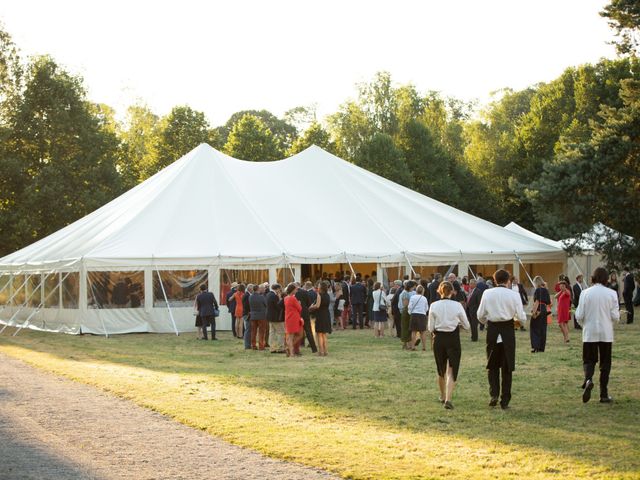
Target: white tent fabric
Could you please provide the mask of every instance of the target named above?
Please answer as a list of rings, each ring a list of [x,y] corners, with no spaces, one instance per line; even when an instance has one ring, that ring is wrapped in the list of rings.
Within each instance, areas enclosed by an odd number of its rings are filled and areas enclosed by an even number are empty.
[[[583,252],[568,258],[566,274],[573,282],[579,274],[584,276],[584,282],[588,282],[591,274],[594,269],[601,266],[606,266],[606,262],[602,255],[594,250],[595,236],[605,235],[604,229],[609,229],[610,233],[619,233],[600,223],[596,223],[591,230],[589,235],[577,242],[578,246]],[[574,239],[568,239],[557,241],[549,239],[522,227],[515,222],[511,222],[503,228],[508,230],[548,244],[559,248],[576,243]]]
[[[549,239],[527,229],[521,226],[514,222],[511,222],[503,228],[507,230],[511,231],[538,241],[546,244],[556,248],[563,248],[562,242]]]
[[[351,261],[372,262],[405,262],[405,253],[416,261],[457,261],[461,253],[474,259],[504,257],[512,258],[514,250],[522,256],[558,256],[558,247],[502,228],[410,190],[338,158],[317,147],[312,147],[297,155],[277,162],[249,162],[235,159],[203,144],[157,174],[98,210],[32,245],[0,259],[0,269],[62,268],[81,260],[86,267],[165,265],[208,265],[213,262],[242,263],[344,263],[346,253]]]
[[[218,282],[216,268],[235,266],[290,266],[294,264],[322,264],[356,262],[383,264],[449,264],[457,262],[512,263],[517,253],[523,261],[538,262],[565,261],[563,250],[545,241],[505,229],[410,190],[347,162],[315,146],[287,159],[271,162],[251,162],[235,159],[203,144],[149,179],[87,216],[35,243],[0,259],[0,274],[34,274],[56,272],[79,272],[79,310],[67,314],[74,318],[69,331],[112,332],[173,330],[171,312],[150,307],[148,300],[143,310],[93,311],[87,308],[87,273],[92,271],[139,270],[145,273],[145,299],[153,296],[150,290],[153,276],[160,269],[208,269],[213,283]],[[175,330],[192,329],[191,312],[182,313]],[[6,308],[0,319],[14,313],[15,308]],[[37,316],[54,314],[38,312]]]

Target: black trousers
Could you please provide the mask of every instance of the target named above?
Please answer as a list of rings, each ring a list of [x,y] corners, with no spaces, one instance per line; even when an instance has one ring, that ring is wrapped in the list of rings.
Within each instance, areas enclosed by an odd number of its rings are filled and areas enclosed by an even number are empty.
[[[623,298],[627,312],[627,324],[629,324],[633,323],[634,317],[633,294],[634,293],[630,293],[627,295],[623,295]]]
[[[235,317],[232,313],[231,317],[231,321],[232,333],[235,338],[236,336],[235,319]]]
[[[396,334],[398,338],[401,338],[401,317],[400,312],[397,312],[393,311],[392,314],[395,330],[396,328]]]
[[[608,384],[612,360],[612,342],[583,342],[583,365],[585,378],[585,382],[592,379],[595,372],[595,365],[599,362],[600,374],[600,395],[602,399],[608,397]]]
[[[364,325],[363,310],[364,304],[359,303],[351,305],[352,309],[352,317],[353,329],[356,329],[359,324],[360,329],[364,329]]]
[[[490,396],[493,398],[500,398],[500,404],[503,406],[507,406],[511,399],[512,373],[507,362],[502,342],[496,346],[496,348],[494,352],[497,358],[501,358],[502,364],[499,368],[492,368],[488,370],[488,378],[490,389]]]
[[[206,316],[202,317],[202,323],[203,337],[206,341],[207,337],[207,330],[208,326],[211,326],[211,331],[212,339],[216,339],[216,323],[215,318],[212,314],[211,316]]]
[[[471,315],[469,319],[471,334],[471,340],[474,341],[478,341],[478,325],[479,323],[476,317],[471,317]]]
[[[311,326],[311,320],[309,316],[305,316],[307,317],[303,317],[304,323],[304,333],[308,341],[310,347],[313,353],[317,353],[317,348],[313,334]],[[304,335],[302,339],[301,345],[304,346]]]

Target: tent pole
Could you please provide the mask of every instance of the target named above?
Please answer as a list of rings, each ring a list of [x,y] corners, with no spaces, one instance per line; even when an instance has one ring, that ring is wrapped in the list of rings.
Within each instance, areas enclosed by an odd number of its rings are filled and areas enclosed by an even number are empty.
[[[354,270],[352,265],[348,257],[346,252],[344,252],[344,255],[347,262],[349,266],[353,276],[353,280],[355,280],[356,274],[355,270]]]
[[[450,267],[444,277],[445,279],[452,273],[454,268],[458,265],[458,262],[454,262]]]
[[[295,272],[288,258],[288,256],[287,254],[283,254],[286,266],[288,267],[291,273],[293,281],[294,282],[296,281]],[[283,287],[285,287],[284,284]]]
[[[41,302],[38,306],[34,312],[32,312],[22,325],[19,328],[18,326],[16,332],[11,336],[16,336],[22,328],[26,327],[32,317],[38,313],[45,304],[48,299],[53,293],[57,293],[55,289],[47,295],[42,298]],[[69,276],[71,272],[69,272],[63,277],[62,282]],[[46,273],[43,278],[43,282],[50,275]],[[46,326],[43,320],[43,329],[46,330]]]
[[[15,297],[17,293],[18,292],[14,292],[8,300],[6,305],[2,306],[2,307],[0,310],[1,311],[8,306]],[[28,276],[26,276],[24,281],[22,285],[18,288],[18,291],[23,288],[24,288],[30,276],[29,274]]]
[[[526,274],[531,284],[535,289],[536,287],[534,283],[533,280],[529,274],[527,270],[516,251],[514,251],[514,254],[519,263],[522,267]]]
[[[16,327],[16,331],[11,335],[15,337],[19,332],[22,328],[26,328],[29,324],[30,319],[39,311],[43,303],[42,299],[41,297],[41,303],[36,308],[19,327]],[[41,289],[43,282],[44,277],[40,274],[41,278],[40,282],[33,292],[31,292],[29,296],[25,298],[25,303],[28,303],[31,298],[33,297],[34,293]],[[42,292],[40,296],[42,297]]]
[[[158,265],[155,266],[162,292],[165,300],[169,315],[175,331],[177,337],[179,335],[170,305],[166,293],[161,277],[160,272],[157,266]]]
[[[32,294],[27,297],[25,293],[25,301],[20,305],[18,309],[11,317],[7,322],[7,326],[12,322],[23,308],[27,305],[30,298],[31,298]],[[21,285],[20,289],[24,288],[28,281],[28,280],[31,276],[30,274],[26,275],[25,282],[24,280],[22,287]],[[4,327],[3,329],[0,333],[4,331]]]
[[[470,264],[467,262],[464,256],[462,251],[460,250],[461,259],[462,259],[465,264],[466,262],[466,264],[474,279],[477,280],[477,277],[473,271]]]
[[[402,252],[412,273],[414,278],[417,274],[412,265],[410,261],[406,252]]]
[[[573,263],[580,275],[585,276],[584,273],[575,260],[573,256],[569,256],[569,257]]]
[[[100,314],[99,310],[103,309],[102,308],[102,305],[98,303],[95,294],[93,284],[92,282],[89,288],[91,292],[94,303],[96,306],[96,314],[98,317],[102,325],[104,334],[106,339],[108,339],[109,335],[103,318]],[[61,288],[62,290],[62,282],[64,281],[64,277],[60,282]]]

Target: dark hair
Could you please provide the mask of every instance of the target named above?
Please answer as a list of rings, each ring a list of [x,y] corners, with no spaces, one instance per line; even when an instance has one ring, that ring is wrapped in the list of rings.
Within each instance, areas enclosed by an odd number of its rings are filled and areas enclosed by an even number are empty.
[[[496,284],[503,284],[508,282],[511,276],[509,272],[503,269],[499,269],[494,273],[493,277]]]
[[[381,288],[381,282],[376,282],[374,285],[374,290],[377,290]]]
[[[295,291],[296,287],[297,286],[293,283],[291,283],[287,286],[286,290],[286,294],[289,295]]]
[[[606,286],[608,281],[609,277],[608,273],[606,269],[601,267],[599,267],[594,270],[592,277],[592,283],[594,284],[598,283]]]
[[[273,283],[275,284],[272,284],[271,289],[275,291],[276,290],[277,290],[281,289],[281,285],[277,283]]]
[[[203,291],[207,290],[207,286],[205,284],[201,284],[203,285],[200,285],[200,290]]]
[[[329,285],[330,284],[326,281],[321,281],[319,287],[320,293],[328,293]]]
[[[239,284],[237,288],[238,288],[238,291],[243,292],[247,289],[246,288],[244,284],[242,283],[240,284]]]

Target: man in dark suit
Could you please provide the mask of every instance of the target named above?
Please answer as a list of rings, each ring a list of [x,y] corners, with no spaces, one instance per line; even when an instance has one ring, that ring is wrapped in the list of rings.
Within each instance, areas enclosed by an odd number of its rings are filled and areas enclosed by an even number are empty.
[[[350,297],[351,285],[350,276],[346,275],[344,279],[341,284],[343,293],[343,298],[345,301],[343,315],[346,317],[342,317],[351,320],[351,310]]]
[[[576,276],[576,283],[573,285],[572,290],[573,295],[572,296],[572,300],[573,306],[577,309],[583,288],[583,276],[584,275],[580,274]],[[576,319],[574,313],[574,317],[573,321],[575,329],[581,330],[582,328]]]
[[[478,341],[478,321],[477,312],[483,293],[486,288],[486,282],[477,283],[476,279],[471,279],[469,283],[470,285],[470,290],[466,308],[469,321],[471,328],[471,340],[474,342]]]
[[[304,323],[304,331],[310,347],[313,353],[317,353],[317,349],[311,326],[311,322],[309,308],[310,304],[310,298],[308,292],[300,288],[300,283],[295,283],[298,288],[295,294],[296,299],[300,302],[302,309],[301,315],[303,319]],[[304,337],[303,337],[301,345],[304,346]]]
[[[429,305],[441,299],[439,294],[437,290],[441,282],[442,277],[440,273],[436,273],[433,281],[429,284],[428,289],[428,293],[427,298]]]
[[[625,309],[627,310],[627,324],[632,324],[634,319],[634,313],[633,296],[635,289],[635,277],[633,273],[628,267],[624,269],[628,272],[623,280],[623,292],[622,294],[625,305]]]
[[[219,307],[214,295],[212,292],[207,291],[207,286],[203,284],[200,287],[201,293],[196,298],[196,303],[197,309],[202,321],[203,340],[207,340],[207,327],[211,324],[211,330],[212,340],[217,340],[216,335],[215,312]]]
[[[391,307],[392,315],[396,332],[396,337],[401,338],[401,313],[400,309],[398,305],[400,296],[404,289],[402,282],[403,281],[397,280],[394,283],[396,290],[393,297],[392,296]]]
[[[233,282],[231,285],[231,290],[226,294],[225,298],[226,302],[225,303],[228,309],[231,316],[232,333],[234,337],[239,337],[240,335],[236,333],[235,318],[235,314],[236,302],[233,296],[237,290],[237,283]]]
[[[360,329],[364,329],[364,321],[363,314],[367,293],[364,283],[360,281],[351,286],[350,293],[350,301],[352,309],[352,317],[353,329],[356,329],[359,324]]]

